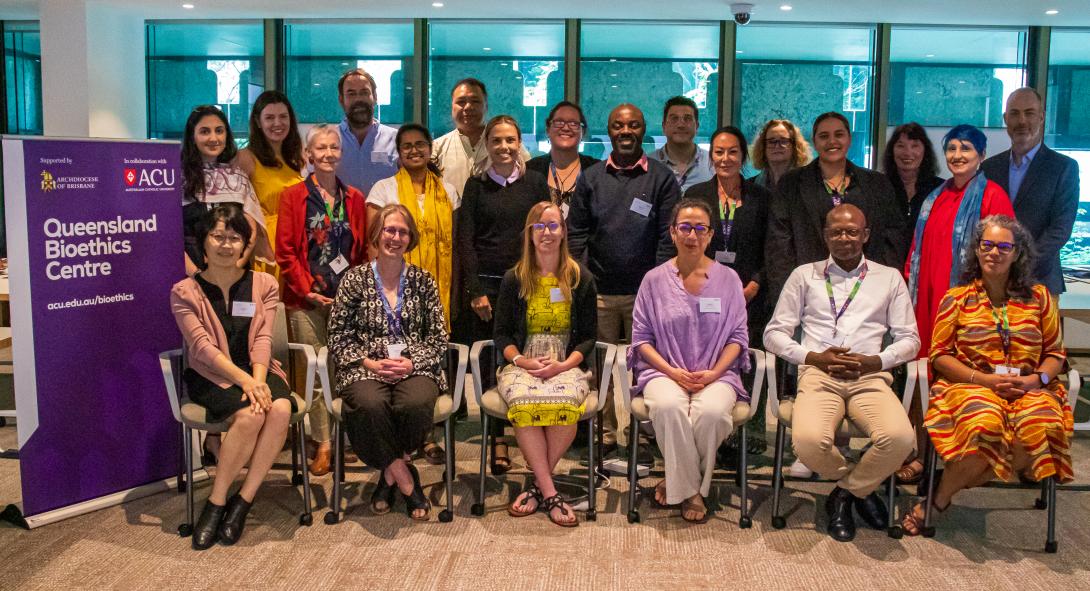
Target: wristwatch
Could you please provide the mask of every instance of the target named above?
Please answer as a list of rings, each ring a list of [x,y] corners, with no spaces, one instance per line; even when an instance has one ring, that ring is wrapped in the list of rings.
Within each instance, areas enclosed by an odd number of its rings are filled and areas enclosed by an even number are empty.
[[[1035,373],[1038,375],[1042,385],[1047,386],[1051,379],[1048,374],[1043,371],[1039,371]]]

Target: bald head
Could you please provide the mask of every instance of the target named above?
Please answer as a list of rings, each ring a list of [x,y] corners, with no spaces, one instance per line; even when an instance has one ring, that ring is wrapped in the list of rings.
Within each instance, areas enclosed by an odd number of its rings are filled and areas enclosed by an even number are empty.
[[[869,231],[864,213],[854,205],[844,203],[835,207],[827,213],[824,234],[825,244],[836,264],[848,271],[852,271],[858,265],[863,253],[863,247],[869,239]]]
[[[867,221],[865,215],[857,206],[847,203],[843,203],[833,207],[826,216],[826,225],[827,227],[838,221],[846,221],[851,222],[857,225],[861,228],[867,228]]]
[[[1044,128],[1044,106],[1039,93],[1031,87],[1025,87],[1015,90],[1008,98],[1004,115],[1004,120],[1007,132],[1011,140],[1011,151],[1019,160],[1035,146],[1042,141]]]
[[[614,108],[610,113],[608,119],[608,123],[610,124],[619,117],[622,112],[629,111],[629,115],[638,118],[642,121],[644,120],[644,116],[641,110],[633,104],[629,103],[622,103]]]
[[[645,119],[641,110],[633,104],[623,103],[612,110],[609,116],[607,131],[610,137],[613,151],[616,155],[614,159],[616,164],[626,166],[632,164],[643,155],[642,144],[645,132]]]

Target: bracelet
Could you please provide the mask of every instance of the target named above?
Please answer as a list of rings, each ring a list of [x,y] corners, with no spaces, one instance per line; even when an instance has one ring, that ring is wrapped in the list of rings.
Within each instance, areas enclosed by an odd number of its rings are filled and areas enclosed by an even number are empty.
[[[972,370],[971,373],[969,380],[969,382],[975,384],[974,377],[975,379],[976,370]]]
[[[517,360],[523,357],[523,355],[521,354],[517,354],[513,359],[512,357],[511,363],[517,367]]]

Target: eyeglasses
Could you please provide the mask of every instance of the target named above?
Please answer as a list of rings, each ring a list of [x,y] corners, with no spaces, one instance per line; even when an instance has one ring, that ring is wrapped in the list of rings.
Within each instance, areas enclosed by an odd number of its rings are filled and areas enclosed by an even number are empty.
[[[557,233],[560,228],[560,224],[557,222],[551,222],[545,223],[540,222],[531,224],[531,228],[536,232],[544,232],[547,228],[550,233]]]
[[[686,236],[693,232],[699,237],[707,235],[711,228],[707,225],[703,224],[691,224],[687,222],[681,222],[674,226],[677,232],[684,236]]]
[[[990,252],[994,249],[998,249],[998,253],[1005,255],[1011,253],[1015,248],[1015,244],[1008,242],[996,242],[988,240],[981,240],[978,246],[979,250],[982,254],[986,254]]]
[[[770,138],[765,140],[766,145],[770,147],[789,147],[793,143],[791,139],[779,138]]]
[[[862,230],[857,228],[845,228],[841,229],[826,229],[825,232],[826,236],[830,238],[838,238],[844,236],[851,238],[857,238],[862,235]]]
[[[423,152],[431,147],[430,143],[422,140],[414,143],[404,143],[399,146],[400,150],[407,153],[415,149],[415,150],[419,152]]]
[[[386,226],[381,229],[385,235],[392,238],[395,237],[406,237],[410,236],[410,231],[406,228],[399,228],[391,226]]]
[[[216,244],[222,246],[225,244],[229,244],[233,246],[241,245],[244,241],[242,237],[236,234],[228,235],[217,233],[212,233],[207,236]]]
[[[583,125],[581,121],[574,121],[553,119],[551,123],[552,127],[557,130],[565,128],[576,130],[581,129]]]

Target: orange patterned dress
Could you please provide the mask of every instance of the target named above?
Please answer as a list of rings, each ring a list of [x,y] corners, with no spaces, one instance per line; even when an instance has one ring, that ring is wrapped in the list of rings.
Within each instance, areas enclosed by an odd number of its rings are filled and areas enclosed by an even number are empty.
[[[1015,440],[1022,444],[1031,459],[1030,472],[1035,480],[1056,476],[1061,483],[1074,479],[1070,457],[1070,440],[1073,430],[1073,418],[1063,385],[1054,379],[1047,388],[1028,392],[1019,399],[1008,401],[981,385],[952,382],[940,378],[933,384],[925,422],[936,449],[945,461],[955,461],[979,453],[992,465],[996,478],[1012,480],[1012,454]],[[1009,361],[1005,357],[992,306],[981,281],[950,289],[942,301],[935,321],[930,357],[931,362],[943,355],[952,356],[977,372],[992,373],[996,365],[1019,367],[1023,376],[1034,372],[1047,355],[1064,361],[1067,356],[1062,344],[1056,302],[1043,285],[1034,285],[1032,298],[1008,300],[1007,309],[1011,336]]]

